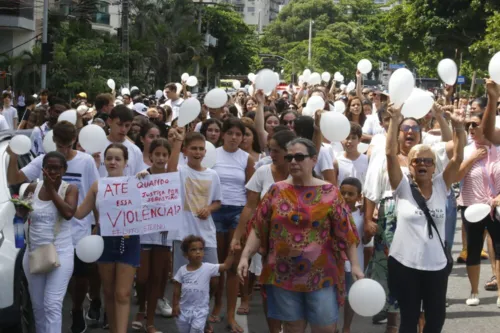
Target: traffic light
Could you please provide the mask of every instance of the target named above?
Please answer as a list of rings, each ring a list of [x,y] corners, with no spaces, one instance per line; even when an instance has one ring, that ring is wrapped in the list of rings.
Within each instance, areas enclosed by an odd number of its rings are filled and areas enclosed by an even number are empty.
[[[47,64],[53,60],[53,55],[54,47],[53,43],[42,43],[42,59],[41,63],[43,64]]]

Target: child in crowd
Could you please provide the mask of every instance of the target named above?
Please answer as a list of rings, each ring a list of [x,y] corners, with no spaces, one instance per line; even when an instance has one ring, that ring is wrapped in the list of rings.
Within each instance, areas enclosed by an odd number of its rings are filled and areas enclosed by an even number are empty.
[[[209,312],[209,301],[210,281],[212,277],[218,276],[219,273],[230,269],[234,260],[234,254],[229,254],[224,263],[220,264],[203,263],[205,243],[203,238],[198,236],[190,235],[183,239],[181,246],[183,254],[189,262],[178,270],[174,277],[175,284],[173,298],[173,316],[177,317],[177,326],[180,333],[203,333],[207,320]]]
[[[366,154],[361,154],[358,150],[358,146],[361,142],[362,134],[362,129],[360,125],[350,121],[351,128],[349,136],[342,142],[344,148],[344,152],[338,154],[337,158],[334,162],[335,171],[337,172],[338,183],[341,184],[343,180],[349,177],[354,177],[361,181],[363,186],[368,166],[368,158]]]
[[[363,236],[363,222],[364,220],[363,213],[356,204],[361,200],[362,194],[362,185],[360,179],[349,177],[343,180],[340,187],[340,191],[346,203],[351,210],[351,213],[356,225],[357,230],[359,234],[360,239],[362,239],[365,244],[366,242]],[[344,325],[342,333],[349,333],[354,315],[354,313],[348,302],[345,303],[344,318]],[[351,272],[351,266],[349,261],[346,261],[345,266],[345,270],[346,292],[348,293],[354,281]],[[361,242],[357,248],[357,253],[360,267],[364,267],[363,245]]]

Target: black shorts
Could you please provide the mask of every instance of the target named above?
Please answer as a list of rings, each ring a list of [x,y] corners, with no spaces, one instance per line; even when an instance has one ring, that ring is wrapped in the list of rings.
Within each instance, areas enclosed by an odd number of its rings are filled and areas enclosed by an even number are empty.
[[[74,257],[74,268],[72,276],[75,277],[88,277],[90,269],[90,264],[84,262],[80,260],[76,254],[75,250]]]

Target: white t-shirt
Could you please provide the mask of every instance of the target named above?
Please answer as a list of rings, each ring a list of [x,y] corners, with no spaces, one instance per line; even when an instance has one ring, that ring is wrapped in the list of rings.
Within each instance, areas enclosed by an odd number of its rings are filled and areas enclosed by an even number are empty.
[[[333,157],[330,151],[329,147],[322,146],[318,154],[317,162],[315,166],[314,167],[314,171],[316,175],[316,177],[323,179],[322,171],[323,172],[327,170],[332,170],[334,169],[333,164]]]
[[[10,128],[8,123],[6,119],[3,115],[0,115],[0,131],[7,130],[11,129]]]
[[[174,280],[182,284],[181,290],[180,307],[181,313],[195,312],[200,315],[208,314],[209,310],[209,302],[210,282],[211,278],[219,275],[220,264],[203,263],[196,271],[187,271],[187,265],[182,266],[177,272],[174,277]]]
[[[234,152],[226,152],[222,146],[216,149],[217,159],[216,157],[216,162],[212,169],[216,171],[220,179],[223,196],[222,203],[224,205],[237,206],[245,206],[246,202],[246,191],[245,187],[246,179],[246,166],[247,168],[249,154],[240,149]]]
[[[246,185],[246,189],[255,192],[260,193],[260,198],[262,198],[267,192],[271,185],[275,183],[272,173],[272,164],[267,164],[258,168],[253,175]]]
[[[373,114],[368,116],[367,117],[363,126],[362,129],[363,134],[371,135],[373,136],[377,134],[384,134],[385,132],[384,128],[380,125],[380,121],[377,112]]]
[[[272,163],[272,158],[269,156],[265,156],[255,163],[255,170],[257,170],[262,166],[267,165]]]
[[[176,118],[178,118],[179,114],[180,107],[184,101],[184,99],[183,98],[179,98],[174,101],[170,100],[167,100],[164,105],[167,105],[171,107],[172,111],[172,120]]]
[[[356,211],[351,213],[352,216],[354,220],[358,233],[360,239],[360,243],[357,247],[357,251],[358,261],[360,266],[363,271],[364,267],[364,247],[362,241],[364,229],[364,214],[360,211],[359,207]],[[351,265],[350,261],[347,260],[345,263],[345,271],[347,272],[351,272]]]
[[[405,266],[419,270],[430,271],[437,271],[442,269],[446,266],[447,260],[438,236],[435,229],[431,227],[433,234],[433,239],[429,238],[428,227],[428,223],[424,214],[420,209],[413,197],[408,176],[404,174],[400,183],[394,193],[396,208],[397,219],[398,223],[390,250],[389,255]],[[443,240],[445,235],[446,203],[449,192],[443,178],[443,174],[441,173],[433,178],[432,194],[429,200],[427,200],[427,206]]]
[[[72,159],[68,161],[68,168],[62,179],[67,182],[76,186],[79,192],[78,204],[82,203],[88,191],[93,183],[99,179],[99,175],[93,157],[78,150],[76,156]],[[81,220],[75,218],[71,219],[73,242],[74,247],[83,237],[90,235],[91,231],[91,225],[96,223],[92,212]],[[35,180],[38,178],[43,180],[42,165],[44,155],[40,155],[33,160],[21,170],[30,182]]]
[[[14,130],[18,128],[14,128],[14,123],[15,119],[18,119],[18,116],[17,109],[11,106],[10,106],[6,108],[4,107],[0,114],[4,116],[9,126],[9,128]]]
[[[128,162],[124,170],[123,176],[136,176],[138,172],[143,171],[143,156],[141,150],[132,142],[126,139],[122,143],[128,150]],[[108,175],[105,165],[105,158],[104,153],[106,149],[104,149],[100,154],[101,161],[100,165],[99,170],[100,177],[107,177]],[[113,143],[106,138],[107,141],[106,148]]]
[[[368,158],[366,155],[362,154],[354,161],[347,158],[342,154],[337,157],[338,171],[338,182],[339,186],[345,178],[352,177],[356,178],[361,181],[362,185],[364,186],[365,179],[368,166]]]
[[[191,168],[187,165],[180,165],[179,169],[181,181],[181,193],[183,209],[182,214],[183,221],[182,228],[177,231],[175,239],[180,241],[189,235],[201,236],[205,241],[205,247],[217,248],[215,224],[211,215],[205,220],[202,220],[197,217],[197,213],[200,209],[210,205],[215,201],[222,201],[222,195],[219,177],[216,171],[207,168],[203,171],[197,171]]]

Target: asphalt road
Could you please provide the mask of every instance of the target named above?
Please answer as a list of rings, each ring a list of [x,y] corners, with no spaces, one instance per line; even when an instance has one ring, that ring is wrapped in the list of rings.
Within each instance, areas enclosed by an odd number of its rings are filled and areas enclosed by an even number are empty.
[[[465,303],[465,299],[469,296],[470,288],[464,264],[455,264],[449,283],[448,297],[450,305],[448,309],[444,332],[449,333],[464,333],[487,332],[491,333],[500,331],[500,310],[496,305],[496,292],[486,291],[481,287],[485,281],[491,277],[491,269],[488,261],[484,260],[481,265],[480,294],[481,305],[474,307],[468,307]],[[237,316],[237,320],[247,333],[267,333],[267,327],[261,304],[260,293],[254,293],[249,316]],[[370,318],[355,316],[351,333],[383,333],[386,325],[372,325]],[[178,333],[174,319],[167,319],[156,316],[156,328],[162,332]],[[71,321],[70,313],[71,301],[67,296],[64,306],[63,333],[69,332]],[[454,259],[458,256],[461,249],[461,223],[459,220],[456,235],[453,252]],[[226,332],[226,323],[214,324],[215,332]],[[99,333],[110,332],[99,328],[89,327],[88,332]],[[131,311],[131,321],[138,308],[134,305]],[[128,332],[134,332],[130,327]],[[342,327],[341,322],[338,327]]]

